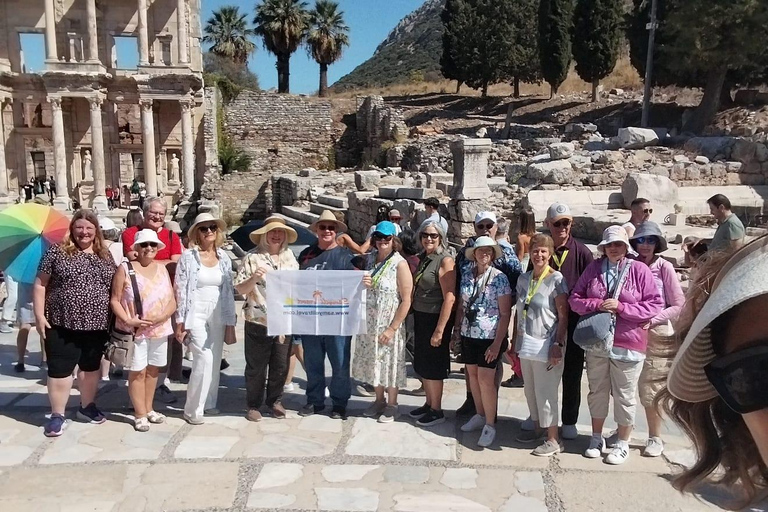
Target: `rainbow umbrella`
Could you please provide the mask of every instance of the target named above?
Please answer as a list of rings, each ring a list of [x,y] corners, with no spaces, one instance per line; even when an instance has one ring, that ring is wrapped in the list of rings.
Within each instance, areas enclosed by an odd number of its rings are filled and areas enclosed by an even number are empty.
[[[32,203],[25,203],[12,206],[0,212],[0,268],[18,282],[30,284],[34,283],[40,261],[45,251],[52,245],[62,241],[69,228],[69,220],[66,216],[49,206]]]

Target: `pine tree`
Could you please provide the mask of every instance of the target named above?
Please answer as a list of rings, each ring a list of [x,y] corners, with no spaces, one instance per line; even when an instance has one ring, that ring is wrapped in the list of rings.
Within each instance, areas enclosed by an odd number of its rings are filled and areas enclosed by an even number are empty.
[[[543,79],[551,85],[551,97],[555,94],[567,76],[570,67],[571,57],[571,32],[573,21],[573,0],[540,0],[538,20],[539,26],[539,52]]]
[[[592,102],[597,101],[597,91],[600,81],[612,72],[618,59],[622,37],[621,31],[622,15],[622,6],[619,0],[577,0],[574,16],[573,55],[576,62],[576,71],[582,80],[592,84]]]

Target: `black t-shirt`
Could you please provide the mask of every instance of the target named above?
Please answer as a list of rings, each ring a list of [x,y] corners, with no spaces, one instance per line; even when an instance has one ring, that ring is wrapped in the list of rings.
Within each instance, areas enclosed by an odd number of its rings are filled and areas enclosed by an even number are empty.
[[[31,185],[27,184],[23,186],[26,201],[27,200],[31,200],[33,196],[33,188]]]

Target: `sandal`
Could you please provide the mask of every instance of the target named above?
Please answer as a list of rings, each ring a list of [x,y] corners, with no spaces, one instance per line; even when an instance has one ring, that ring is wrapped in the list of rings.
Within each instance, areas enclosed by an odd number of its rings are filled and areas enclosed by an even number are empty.
[[[153,410],[148,413],[147,416],[148,421],[153,424],[157,424],[164,423],[166,419],[166,416]]]
[[[140,418],[136,418],[134,422],[134,429],[139,432],[146,432],[150,430],[150,425],[147,417],[142,417]]]

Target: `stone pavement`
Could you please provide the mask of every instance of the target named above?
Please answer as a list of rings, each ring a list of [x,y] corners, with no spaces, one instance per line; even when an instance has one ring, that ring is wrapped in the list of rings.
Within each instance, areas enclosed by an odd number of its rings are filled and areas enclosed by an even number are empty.
[[[476,447],[478,433],[464,434],[450,411],[447,422],[429,430],[418,428],[404,416],[393,424],[380,424],[361,415],[371,399],[352,396],[348,421],[333,420],[323,414],[301,419],[294,411],[305,402],[301,388],[285,397],[289,418],[250,423],[244,419],[244,392],[242,340],[229,351],[230,368],[222,375],[219,404],[222,413],[200,426],[187,425],[180,417],[185,385],[171,385],[180,403],[157,408],[170,416],[167,422],[141,434],[133,430],[125,379],[114,379],[100,388],[98,402],[110,420],[99,426],[71,420],[62,438],[48,439],[41,434],[48,408],[43,373],[34,366],[40,359],[37,334],[31,334],[26,374],[14,374],[15,334],[0,334],[0,511],[166,511],[201,510],[446,511],[554,512],[559,511],[716,511],[725,494],[710,488],[705,500],[679,494],[668,482],[674,470],[668,459],[641,458],[639,449],[646,437],[641,416],[630,460],[617,468],[581,456],[588,443],[587,435],[566,443],[566,453],[549,459],[536,457],[513,440],[527,411],[522,389],[502,389],[497,441],[488,450]],[[464,400],[464,377],[456,372],[447,383],[445,409],[452,411]],[[670,460],[689,461],[691,452],[680,435],[671,430],[665,437]],[[403,394],[400,401],[403,412],[423,403],[423,398]],[[588,434],[588,413],[583,403],[580,432]],[[75,391],[69,405],[75,408],[78,399]],[[296,381],[304,386],[300,366]],[[411,388],[418,382],[409,378]]]

